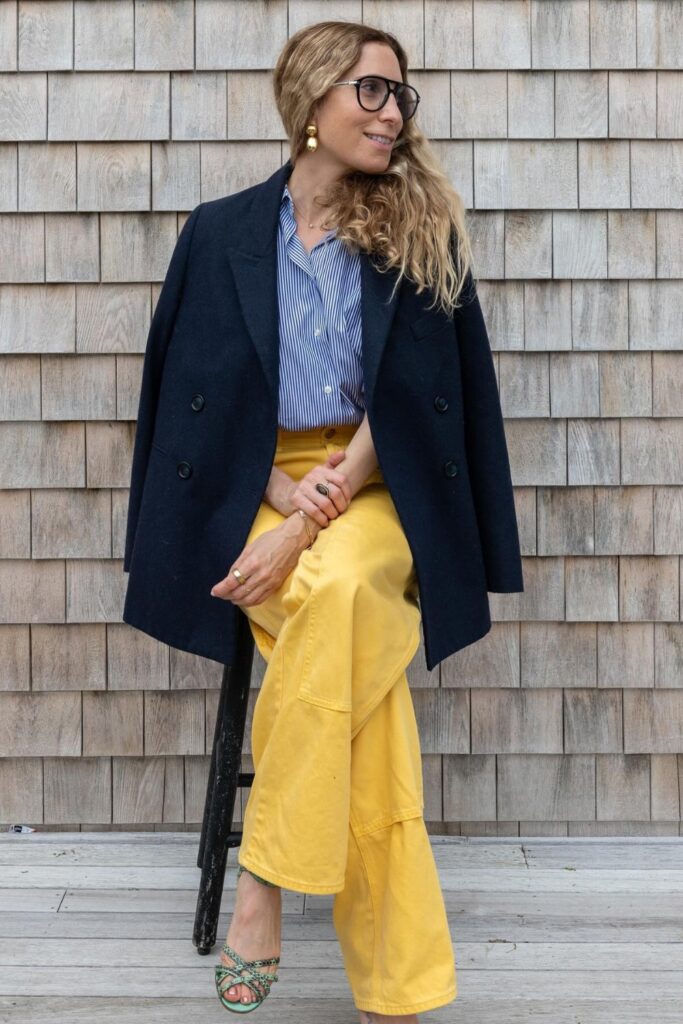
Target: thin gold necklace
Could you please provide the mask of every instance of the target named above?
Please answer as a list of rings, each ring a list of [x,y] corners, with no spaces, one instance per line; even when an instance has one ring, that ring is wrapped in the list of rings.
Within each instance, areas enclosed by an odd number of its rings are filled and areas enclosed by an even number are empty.
[[[292,199],[292,202],[295,208],[301,215],[308,224],[308,227],[312,229],[315,228],[320,229],[322,226],[322,224],[315,225],[307,221],[307,218],[300,209],[294,201],[293,197],[290,190],[289,194]]]

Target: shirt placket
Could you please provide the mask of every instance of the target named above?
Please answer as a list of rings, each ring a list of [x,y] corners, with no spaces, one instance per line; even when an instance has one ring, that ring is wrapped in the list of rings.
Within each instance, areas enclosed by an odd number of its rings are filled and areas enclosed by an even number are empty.
[[[330,421],[337,418],[337,408],[334,397],[339,389],[339,370],[333,358],[329,338],[326,309],[319,281],[318,267],[327,256],[326,241],[321,241],[312,250],[308,256],[311,278],[314,294],[314,316],[312,345],[323,371],[323,375],[321,383],[322,390],[329,403],[330,415]]]

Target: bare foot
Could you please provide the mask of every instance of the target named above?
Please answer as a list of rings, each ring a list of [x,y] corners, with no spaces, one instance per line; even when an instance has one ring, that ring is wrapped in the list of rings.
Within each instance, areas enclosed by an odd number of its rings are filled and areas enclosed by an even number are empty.
[[[226,941],[244,960],[265,959],[281,955],[281,888],[263,885],[246,870],[239,875],[236,890],[236,902]],[[256,1000],[256,995],[248,985],[241,983],[229,986],[227,979],[221,987],[226,999],[248,1003]],[[267,965],[255,969],[267,974],[277,974],[277,965]],[[225,966],[235,966],[235,961],[222,951],[220,959]],[[255,981],[258,989],[265,988]]]
[[[359,1010],[360,1024],[419,1024],[418,1018],[416,1014],[402,1015],[385,1015],[372,1011]]]

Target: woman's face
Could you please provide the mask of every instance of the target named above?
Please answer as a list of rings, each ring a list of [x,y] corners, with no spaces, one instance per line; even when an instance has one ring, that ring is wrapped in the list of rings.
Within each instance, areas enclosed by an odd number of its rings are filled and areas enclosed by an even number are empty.
[[[394,141],[404,125],[394,94],[390,94],[383,108],[369,112],[359,105],[356,86],[344,85],[330,88],[323,100],[314,119],[317,126],[318,147],[314,155],[317,164],[321,157],[338,167],[340,173],[357,170],[370,174],[384,172],[389,166],[393,145],[384,146],[367,137],[372,134],[385,136]],[[341,75],[339,80],[356,79],[364,75],[377,75],[396,81],[403,81],[397,57],[392,48],[383,43],[371,42],[364,44],[361,58],[348,74]]]

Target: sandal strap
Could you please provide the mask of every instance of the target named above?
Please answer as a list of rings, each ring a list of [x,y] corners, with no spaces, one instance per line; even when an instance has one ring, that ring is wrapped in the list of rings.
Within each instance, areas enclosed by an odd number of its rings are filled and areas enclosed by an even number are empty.
[[[242,957],[226,942],[222,947],[224,952],[237,962],[233,965],[227,965],[219,961],[215,968],[216,982],[219,994],[224,994],[227,988],[231,987],[235,984],[246,984],[260,1001],[270,993],[271,984],[279,980],[277,974],[256,970],[258,966],[279,963],[281,957],[276,957],[258,960],[248,961]],[[224,983],[229,980],[228,986]]]
[[[231,959],[235,960],[237,964],[243,967],[254,965],[258,966],[275,965],[280,963],[280,956],[262,959],[247,961],[242,958],[239,953],[225,942],[222,949]]]
[[[248,869],[246,869],[243,865],[238,863],[237,872],[237,878],[238,880],[242,872],[246,871],[254,878],[261,883],[268,886],[273,887],[279,887],[275,884],[263,878],[252,871]]]
[[[268,992],[270,985],[280,979],[275,975],[269,974],[249,968],[243,968],[241,969],[234,967],[221,964],[216,967],[217,980],[222,983],[225,977],[235,978],[235,982],[231,983],[231,988],[233,983],[238,983],[243,982],[249,984],[248,978],[261,982]]]
[[[223,995],[226,989],[238,984],[246,984],[259,999],[263,999],[269,993],[272,982],[277,981],[277,976],[271,975],[255,970],[248,966],[241,968],[219,964],[216,968],[216,982],[219,990]],[[229,980],[229,985],[224,983]]]
[[[227,974],[221,977],[217,977],[217,988],[220,998],[223,1000],[227,999],[226,993],[228,989],[237,984],[244,984],[253,992],[256,998],[256,1002],[260,1003],[269,994],[268,991],[264,992],[258,988],[246,978],[237,974],[232,980]],[[226,980],[231,983],[225,984]]]

